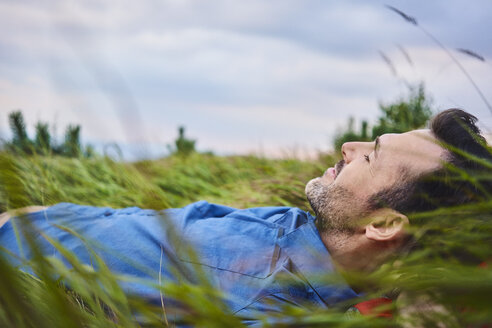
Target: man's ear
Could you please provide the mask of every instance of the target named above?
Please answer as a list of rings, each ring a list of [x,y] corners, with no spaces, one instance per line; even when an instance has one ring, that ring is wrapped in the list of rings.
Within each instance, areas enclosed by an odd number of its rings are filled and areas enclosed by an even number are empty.
[[[391,241],[399,239],[403,235],[405,227],[409,224],[408,218],[404,215],[394,210],[385,208],[373,212],[369,219],[368,223],[365,227],[365,234],[368,239],[376,241]]]

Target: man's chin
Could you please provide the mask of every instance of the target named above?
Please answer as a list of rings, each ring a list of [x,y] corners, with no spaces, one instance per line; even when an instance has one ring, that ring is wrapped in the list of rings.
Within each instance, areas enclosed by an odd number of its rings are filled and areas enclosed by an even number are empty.
[[[335,180],[333,178],[326,174],[322,175],[324,176],[314,178],[307,183],[305,189],[305,193],[307,196],[312,192],[314,188],[319,188],[320,185],[328,186],[332,184]]]
[[[323,175],[322,177],[318,177],[311,180],[306,184],[305,191],[306,196],[312,207],[315,212],[323,203],[326,199],[327,193],[332,182],[333,181],[327,181]]]
[[[309,198],[309,195],[313,192],[313,188],[321,181],[318,180],[321,180],[321,177],[317,177],[313,179],[312,179],[306,184],[305,191],[306,196]]]

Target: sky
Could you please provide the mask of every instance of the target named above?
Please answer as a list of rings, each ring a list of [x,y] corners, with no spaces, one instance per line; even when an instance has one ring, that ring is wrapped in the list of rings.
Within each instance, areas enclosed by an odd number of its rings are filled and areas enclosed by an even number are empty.
[[[391,5],[416,18],[419,25],[438,39],[464,67],[491,104],[492,97],[492,0],[337,1],[319,0],[152,0],[146,1],[0,0],[0,137],[9,139],[8,112],[22,109],[32,138],[36,121],[48,122],[60,141],[67,124],[81,124],[83,143],[93,143],[99,151],[111,152],[112,145],[118,144],[127,160],[165,155],[177,134],[178,126],[185,125],[187,137],[197,140],[197,148],[202,151],[211,150],[218,154],[256,154],[269,157],[290,156],[302,157],[331,149],[334,135],[346,126],[349,116],[374,122],[379,114],[378,104],[397,100],[407,93],[407,83],[424,82],[437,111],[460,106],[478,117],[485,132],[492,131],[492,114],[471,83],[446,52],[438,46],[418,27],[408,23],[384,5]],[[456,48],[469,49],[484,57],[484,62],[458,52]],[[382,58],[381,53],[391,60],[396,75]]]

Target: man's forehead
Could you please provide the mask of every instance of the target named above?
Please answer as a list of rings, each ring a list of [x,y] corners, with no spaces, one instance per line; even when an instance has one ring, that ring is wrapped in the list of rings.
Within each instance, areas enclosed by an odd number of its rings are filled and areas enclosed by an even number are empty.
[[[389,145],[394,144],[400,146],[402,145],[399,143],[406,143],[407,146],[415,146],[420,147],[424,145],[429,147],[436,146],[434,149],[437,150],[442,148],[439,144],[438,140],[431,131],[430,129],[419,129],[406,132],[399,134],[385,134],[379,137],[380,142],[385,142]]]
[[[446,151],[439,143],[433,134],[429,129],[420,129],[407,132],[397,135],[384,135],[380,137],[381,149],[383,149],[386,144],[387,151],[401,158],[409,168],[413,170],[424,171],[432,170],[442,165],[442,162],[445,158]]]
[[[418,130],[414,130],[407,132],[406,133],[406,134],[410,134],[412,135],[426,137],[430,138],[434,138],[435,139],[430,129],[416,129]]]

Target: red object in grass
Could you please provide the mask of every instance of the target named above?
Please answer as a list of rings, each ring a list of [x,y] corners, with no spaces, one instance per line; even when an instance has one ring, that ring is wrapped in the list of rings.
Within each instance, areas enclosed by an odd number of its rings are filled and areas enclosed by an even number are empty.
[[[362,302],[353,306],[363,315],[368,315],[377,317],[381,317],[392,318],[392,311],[388,308],[392,301],[391,299],[382,297],[383,298],[377,298]]]

